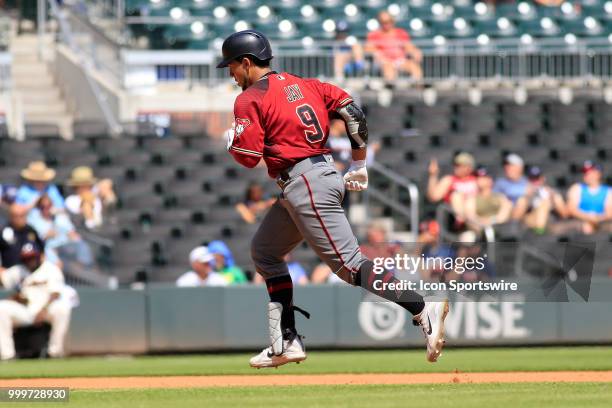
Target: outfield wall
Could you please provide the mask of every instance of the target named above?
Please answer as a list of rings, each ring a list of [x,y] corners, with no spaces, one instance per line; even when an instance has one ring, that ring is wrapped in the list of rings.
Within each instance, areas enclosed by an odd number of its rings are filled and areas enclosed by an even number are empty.
[[[267,295],[263,286],[248,286],[224,288],[182,288],[154,286],[144,290],[104,290],[84,288],[78,290],[82,303],[74,310],[67,346],[70,353],[132,353],[188,351],[256,349],[267,344]],[[567,303],[495,302],[453,302],[447,322],[447,336],[450,343],[456,345],[493,345],[587,343],[612,342],[612,316],[609,302],[576,302]],[[362,292],[351,287],[338,285],[299,287],[295,289],[295,304],[309,311],[312,316],[308,321],[296,312],[296,319],[301,333],[305,335],[307,346],[325,348],[422,346],[422,333],[412,325],[410,317],[404,310],[387,303],[362,302]],[[606,280],[595,285],[601,289],[612,290],[612,281]]]

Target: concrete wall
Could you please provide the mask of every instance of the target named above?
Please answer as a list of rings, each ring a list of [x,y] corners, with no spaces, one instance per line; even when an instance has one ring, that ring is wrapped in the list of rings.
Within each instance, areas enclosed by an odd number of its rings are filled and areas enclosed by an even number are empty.
[[[263,286],[249,286],[225,288],[188,288],[182,289],[166,286],[153,286],[143,291],[119,290],[79,289],[81,305],[74,310],[67,348],[71,353],[137,353],[154,352],[257,349],[267,344],[267,295]],[[521,345],[612,342],[612,316],[609,302],[586,302],[552,303],[528,302],[464,302],[454,301],[446,323],[448,342],[454,345]],[[309,311],[312,319],[307,320],[296,312],[297,325],[309,347],[341,348],[348,347],[395,347],[422,346],[423,340],[421,331],[412,325],[411,316],[402,309],[388,303],[378,303],[363,301],[361,290],[342,285],[298,287],[295,291],[295,304]],[[600,289],[612,294],[612,280],[596,283]]]

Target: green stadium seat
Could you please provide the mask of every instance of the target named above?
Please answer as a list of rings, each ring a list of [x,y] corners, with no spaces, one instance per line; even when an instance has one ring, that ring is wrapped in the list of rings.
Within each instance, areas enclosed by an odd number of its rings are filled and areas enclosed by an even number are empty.
[[[206,39],[192,39],[187,43],[186,48],[186,49],[195,50],[204,50],[209,48],[211,43],[210,40]]]
[[[473,24],[476,33],[486,34],[493,38],[505,38],[510,37],[517,36],[518,30],[516,26],[512,22],[508,29],[503,30],[499,28],[497,20],[493,19],[494,20],[488,20],[474,21]]]
[[[582,37],[602,36],[612,32],[612,13],[605,13],[605,0],[587,0],[580,2],[581,8],[568,14],[568,6],[556,7],[544,7],[530,1],[497,4],[497,7],[479,5],[477,14],[475,6],[477,2],[456,0],[451,2],[426,0],[411,0],[405,3],[388,0],[352,0],[347,1],[333,0],[286,0],[272,5],[262,0],[246,0],[231,2],[224,0],[207,0],[202,4],[189,0],[172,0],[160,5],[154,5],[147,0],[127,0],[126,9],[132,9],[136,16],[146,12],[153,17],[168,16],[172,7],[182,7],[193,17],[201,17],[211,32],[206,38],[223,37],[233,32],[235,22],[241,20],[246,22],[252,27],[266,32],[275,39],[296,39],[306,35],[318,39],[331,39],[335,34],[323,32],[321,25],[326,19],[349,22],[349,34],[363,39],[367,34],[366,22],[376,16],[380,10],[387,9],[390,4],[396,4],[394,11],[401,14],[395,18],[399,27],[405,28],[414,38],[431,38],[439,34],[452,38],[473,38],[484,33],[493,38],[513,38],[527,32],[536,37],[552,37],[572,33]],[[160,37],[159,33],[166,30],[151,25],[148,32],[142,26],[134,25],[131,29],[135,36],[149,34],[156,47],[175,46],[182,40],[193,41],[179,30],[167,28],[168,32]],[[288,36],[278,31],[278,23],[284,19],[293,22],[299,30]],[[213,16],[213,9],[219,5],[228,9],[229,18],[221,21]],[[267,5],[273,10],[270,18],[262,21],[256,12],[261,5]],[[471,30],[459,31],[453,27],[454,20],[460,17],[469,23]],[[540,22],[543,17],[551,18],[557,25],[557,30],[542,29]],[[590,29],[584,25],[585,18],[593,16],[599,23],[600,29]],[[418,32],[410,28],[410,21],[416,18],[421,19],[426,27]],[[316,13],[311,17],[304,17],[300,11],[305,4],[314,7]],[[510,28],[504,29],[496,24],[500,16],[512,21]],[[446,11],[438,16],[432,14],[432,5],[439,3]],[[345,10],[348,4],[356,5],[358,12],[353,16],[347,16]],[[206,39],[200,39],[187,47],[201,47]],[[149,33],[155,31],[155,36]]]
[[[557,22],[553,20],[553,22],[557,28],[550,30],[545,29],[542,25],[542,21],[539,19],[535,20],[521,21],[518,22],[519,29],[521,33],[528,33],[536,37],[554,37],[563,34],[561,28]]]

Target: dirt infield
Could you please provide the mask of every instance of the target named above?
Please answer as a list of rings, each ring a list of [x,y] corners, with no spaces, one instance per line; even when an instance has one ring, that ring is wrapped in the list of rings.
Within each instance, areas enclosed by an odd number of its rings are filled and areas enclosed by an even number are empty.
[[[455,383],[509,383],[532,382],[612,382],[612,371],[553,371],[549,372],[506,372],[484,373],[463,373],[459,372],[445,373],[387,374],[332,374],[310,375],[256,375],[198,376],[144,377],[94,377],[34,379],[20,379],[0,380],[0,387],[68,387],[72,389],[118,389],[141,388],[167,388],[249,386],[296,385],[339,385],[392,384],[432,384]]]

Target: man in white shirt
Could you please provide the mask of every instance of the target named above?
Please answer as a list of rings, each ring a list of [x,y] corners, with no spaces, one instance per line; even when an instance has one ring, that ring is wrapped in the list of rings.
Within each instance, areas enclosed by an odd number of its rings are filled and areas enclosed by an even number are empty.
[[[228,283],[224,277],[213,270],[214,255],[210,252],[206,246],[200,246],[193,249],[190,253],[189,257],[192,270],[185,273],[178,278],[176,283],[178,287],[216,286],[227,286]]]
[[[23,247],[21,253],[22,262],[29,273],[23,280],[19,291],[8,299],[0,300],[0,359],[8,360],[15,358],[15,350],[13,338],[13,327],[18,326],[24,326],[45,321],[50,323],[52,327],[50,335],[48,354],[52,357],[61,357],[64,353],[64,340],[69,326],[71,311],[71,305],[67,302],[58,301],[61,293],[64,288],[64,278],[62,272],[55,264],[43,260],[41,249],[36,244],[26,243]]]

